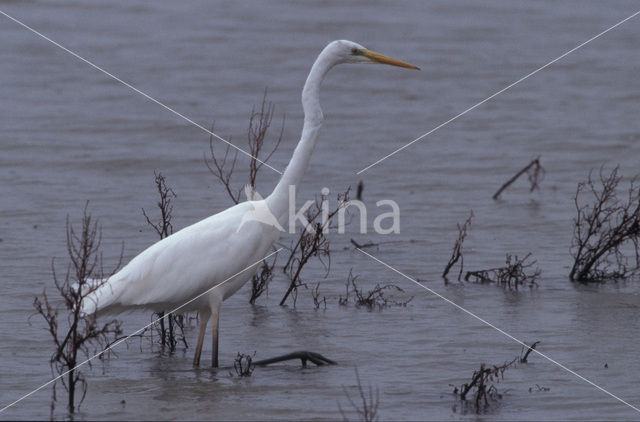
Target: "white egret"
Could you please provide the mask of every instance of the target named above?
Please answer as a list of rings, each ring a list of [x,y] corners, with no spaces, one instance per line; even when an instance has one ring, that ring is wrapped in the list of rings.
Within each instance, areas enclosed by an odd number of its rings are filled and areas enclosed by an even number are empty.
[[[268,208],[281,227],[288,227],[289,186],[299,184],[308,165],[323,118],[319,100],[320,85],[328,71],[339,63],[380,63],[414,69],[419,69],[407,63],[373,52],[354,42],[339,39],[328,44],[318,56],[306,80],[302,93],[302,102],[305,116],[301,138],[288,165],[274,191],[264,200],[243,202],[189,226],[157,242],[132,259],[127,265],[107,280],[84,300],[83,312],[114,313],[141,308],[158,311],[176,308],[204,292],[209,291],[180,310],[183,311],[199,311],[200,322],[194,365],[198,365],[208,321],[213,318],[213,339],[212,366],[218,367],[218,339],[219,313],[222,302],[242,287],[258,269],[257,263],[263,259],[281,233],[276,224],[265,224],[258,219],[242,218],[255,210]]]

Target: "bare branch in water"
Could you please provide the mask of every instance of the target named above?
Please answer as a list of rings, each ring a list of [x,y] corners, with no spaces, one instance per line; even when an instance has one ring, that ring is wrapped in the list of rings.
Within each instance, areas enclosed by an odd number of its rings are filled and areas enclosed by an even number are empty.
[[[314,303],[315,310],[319,309],[321,304],[323,305],[323,309],[327,310],[326,309],[327,305],[327,300],[325,296],[323,296],[321,300],[320,298],[319,289],[320,283],[316,283],[316,285],[314,289],[312,289],[312,295]]]
[[[638,175],[631,179],[625,199],[618,197],[618,188],[622,178],[618,173],[619,168],[615,167],[607,176],[601,167],[598,181],[593,181],[591,172],[586,182],[579,183],[574,200],[577,215],[574,221],[574,230],[571,251],[574,261],[569,276],[571,280],[587,282],[611,279],[625,279],[636,275],[640,267],[640,189],[637,185]],[[627,255],[634,255],[631,259]]]
[[[251,355],[247,354],[243,354],[238,352],[236,357],[234,361],[234,369],[236,373],[239,377],[250,377],[255,369],[255,365],[253,362],[253,357],[255,357],[255,352]]]
[[[352,238],[351,237],[350,241],[356,248],[360,249],[379,246],[379,244],[377,243],[369,242],[362,244],[358,243],[357,241]]]
[[[536,341],[526,348],[526,350],[523,346],[523,351],[521,352],[521,356],[519,360],[520,363],[527,363],[528,361],[528,357],[533,350],[535,350],[535,349],[540,342],[541,341]]]
[[[358,393],[361,403],[361,405],[356,404],[345,387],[343,386],[344,393],[349,403],[358,416],[359,420],[366,422],[377,421],[378,419],[379,397],[379,389],[375,387],[375,394],[372,386],[370,384],[366,394],[362,385],[357,367],[356,366],[355,371],[356,376]],[[344,421],[348,421],[348,419],[345,411],[341,407],[339,402],[338,407]]]
[[[362,180],[360,180],[357,186],[357,189],[356,198],[358,201],[362,201],[362,196],[364,188],[364,184]]]
[[[173,207],[172,202],[177,196],[173,190],[167,184],[164,175],[160,172],[154,172],[155,178],[155,183],[159,198],[157,205],[160,215],[156,223],[153,221],[142,207],[142,211],[147,223],[152,227],[162,240],[173,233],[172,217]],[[168,346],[170,352],[174,352],[179,340],[187,348],[188,346],[184,332],[185,322],[189,318],[183,314],[179,314],[173,313],[166,317],[164,311],[153,313],[153,320],[159,320],[159,332],[160,342],[163,347]],[[176,331],[176,327],[180,332],[179,336]],[[169,326],[165,327],[165,319]]]
[[[326,364],[333,365],[337,363],[330,359],[329,359],[318,353],[309,351],[295,351],[287,354],[257,361],[253,362],[257,366],[264,366],[280,362],[297,359],[300,359],[303,367],[307,367],[307,361],[311,362],[318,366],[322,366]]]
[[[544,177],[545,171],[540,162],[540,156],[539,156],[533,160],[526,166],[518,172],[510,179],[502,185],[498,191],[494,194],[492,198],[496,200],[504,190],[517,180],[522,174],[527,173],[530,186],[530,192],[532,192],[536,189],[539,189],[539,184]]]
[[[165,177],[159,172],[154,172],[156,188],[160,198],[157,206],[160,212],[160,217],[158,222],[154,223],[143,208],[142,209],[143,214],[148,224],[154,229],[161,239],[167,237],[173,233],[173,227],[171,223],[173,207],[172,202],[177,196],[173,190],[167,186]]]
[[[248,168],[248,184],[251,188],[251,192],[255,190],[259,172],[277,150],[283,138],[285,121],[284,115],[279,134],[273,143],[269,151],[265,152],[265,142],[272,123],[275,106],[271,101],[267,101],[267,91],[266,88],[258,110],[254,105],[250,114],[247,135],[248,148],[251,155]],[[238,204],[241,200],[241,195],[244,184],[237,186],[233,183],[233,175],[236,169],[238,151],[234,150],[231,156],[231,145],[226,145],[223,153],[216,152],[214,146],[214,137],[210,135],[210,151],[209,158],[205,157],[205,163],[209,170],[223,187],[234,204]]]
[[[384,292],[392,291],[404,293],[404,290],[395,284],[390,283],[384,284],[376,284],[374,288],[368,291],[358,288],[356,281],[359,277],[354,275],[350,269],[346,282],[346,294],[344,298],[340,295],[339,300],[339,304],[346,307],[350,302],[351,297],[354,303],[357,307],[364,307],[370,310],[377,308],[379,310],[389,306],[406,306],[414,298],[412,296],[405,300],[396,300],[386,296]]]
[[[35,297],[33,305],[37,313],[45,319],[55,347],[50,362],[52,370],[63,376],[60,380],[68,394],[67,409],[72,415],[76,408],[76,393],[80,387],[81,394],[79,407],[86,395],[87,383],[82,373],[77,367],[81,355],[88,357],[96,352],[113,337],[121,334],[121,323],[115,319],[103,324],[98,323],[95,313],[90,315],[82,312],[83,301],[92,300],[91,294],[105,284],[110,276],[116,272],[122,261],[122,247],[119,260],[114,270],[108,274],[103,271],[101,247],[101,229],[88,212],[88,201],[84,209],[80,232],[76,232],[67,215],[66,229],[67,247],[69,262],[64,280],[57,277],[53,259],[52,261],[53,281],[58,294],[62,299],[63,306],[54,306],[50,300],[45,288],[41,298]],[[53,382],[52,417],[55,406],[56,396],[56,382]]]
[[[517,290],[519,286],[525,286],[532,287],[537,286],[537,280],[539,279],[541,272],[537,266],[533,272],[528,272],[528,270],[534,267],[537,262],[534,260],[527,262],[531,257],[530,253],[521,259],[508,253],[506,256],[506,265],[502,267],[476,271],[468,271],[465,276],[465,281],[472,281],[480,283],[494,283],[505,288]]]
[[[453,393],[466,405],[472,403],[475,413],[479,413],[490,406],[502,397],[494,383],[498,383],[504,379],[504,372],[508,369],[516,367],[517,363],[527,363],[527,358],[541,341],[537,341],[526,348],[526,353],[524,353],[524,347],[520,356],[501,365],[496,365],[488,366],[482,363],[479,369],[473,372],[470,382],[466,383],[459,387],[454,387]],[[467,402],[470,392],[472,395],[471,402]]]
[[[316,257],[325,267],[328,273],[330,266],[330,243],[325,234],[331,226],[333,219],[349,200],[348,198],[350,187],[344,193],[338,195],[338,203],[334,209],[327,211],[326,220],[323,221],[323,211],[322,202],[326,200],[324,194],[320,200],[316,199],[315,204],[310,207],[305,214],[306,219],[313,230],[302,230],[297,241],[294,242],[291,248],[290,256],[285,265],[283,270],[290,280],[289,286],[279,305],[283,306],[290,295],[294,292],[294,307],[298,287],[307,286],[302,278],[302,270],[312,257]]]
[[[489,407],[491,403],[496,401],[502,397],[493,383],[494,381],[497,383],[504,378],[504,372],[516,363],[517,358],[514,359],[499,366],[495,365],[488,367],[482,362],[479,369],[473,373],[471,381],[462,385],[459,389],[455,387],[454,392],[462,401],[467,401],[467,396],[471,391],[473,395],[472,402],[476,413],[480,413],[481,410]]]
[[[254,304],[255,302],[263,293],[268,291],[269,282],[270,283],[274,276],[274,270],[277,260],[277,253],[273,254],[273,259],[271,263],[267,262],[267,260],[264,260],[260,269],[252,278],[252,291],[250,299],[250,303]]]
[[[447,282],[447,275],[452,267],[460,260],[460,267],[458,275],[458,281],[460,281],[462,274],[464,266],[464,258],[462,249],[464,241],[467,235],[467,231],[471,224],[472,219],[474,215],[472,210],[470,210],[470,215],[461,227],[459,223],[457,224],[458,230],[458,237],[454,245],[451,256],[443,272],[442,276]]]

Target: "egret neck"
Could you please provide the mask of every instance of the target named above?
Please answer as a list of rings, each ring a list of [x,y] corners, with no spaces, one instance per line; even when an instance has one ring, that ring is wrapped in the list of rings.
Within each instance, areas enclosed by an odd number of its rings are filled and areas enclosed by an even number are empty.
[[[295,149],[289,164],[271,195],[266,198],[267,205],[282,227],[287,227],[289,215],[290,187],[299,185],[308,166],[323,119],[323,115],[319,99],[320,86],[327,72],[340,61],[339,57],[333,53],[332,43],[323,50],[314,63],[306,80],[302,93],[302,102],[304,113],[304,121],[301,138]]]

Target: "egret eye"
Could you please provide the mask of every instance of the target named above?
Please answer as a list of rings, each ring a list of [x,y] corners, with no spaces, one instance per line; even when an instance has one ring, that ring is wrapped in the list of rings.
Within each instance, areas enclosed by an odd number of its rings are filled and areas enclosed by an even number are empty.
[[[363,55],[363,52],[360,50],[356,48],[352,48],[351,53],[353,55]]]

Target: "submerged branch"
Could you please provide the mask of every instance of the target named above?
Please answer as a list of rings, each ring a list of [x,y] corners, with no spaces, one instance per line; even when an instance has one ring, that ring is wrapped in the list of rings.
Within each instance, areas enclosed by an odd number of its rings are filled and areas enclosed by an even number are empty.
[[[540,156],[538,156],[506,182],[495,193],[492,198],[496,201],[502,192],[513,183],[521,176],[525,173],[528,173],[528,177],[530,184],[530,191],[533,192],[534,190],[539,188],[539,184],[544,176],[545,171],[540,162]]]

